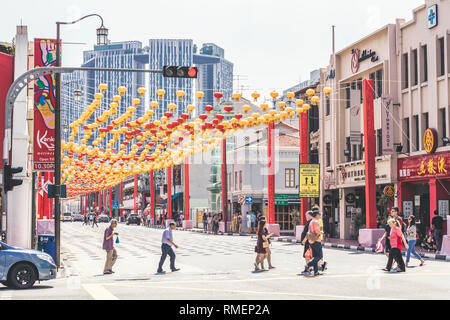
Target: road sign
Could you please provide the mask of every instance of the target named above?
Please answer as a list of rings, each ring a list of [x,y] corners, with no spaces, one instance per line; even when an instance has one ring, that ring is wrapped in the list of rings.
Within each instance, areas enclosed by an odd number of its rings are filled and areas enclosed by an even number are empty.
[[[299,186],[300,192],[300,198],[316,198],[320,197],[319,181],[320,181],[320,164],[300,164],[300,188]]]
[[[249,204],[249,205],[253,204],[253,198],[252,196],[249,196],[245,197],[245,204]]]
[[[238,197],[238,202],[241,206],[242,205],[245,203],[245,197],[241,195],[241,196]]]
[[[119,207],[119,201],[118,200],[114,200],[113,202],[112,200],[112,208],[114,209],[118,209]]]

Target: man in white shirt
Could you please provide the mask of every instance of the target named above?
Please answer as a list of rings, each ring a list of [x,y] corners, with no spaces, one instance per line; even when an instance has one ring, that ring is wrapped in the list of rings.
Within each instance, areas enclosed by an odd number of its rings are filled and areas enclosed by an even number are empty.
[[[173,273],[174,272],[181,270],[177,268],[175,266],[175,258],[176,256],[171,246],[175,246],[175,248],[179,248],[178,247],[173,241],[172,230],[176,229],[176,225],[173,221],[163,233],[162,238],[162,244],[161,248],[162,250],[162,254],[157,272],[157,273],[162,274],[166,273],[164,272],[162,268],[166,258],[168,254],[170,258],[170,267]]]

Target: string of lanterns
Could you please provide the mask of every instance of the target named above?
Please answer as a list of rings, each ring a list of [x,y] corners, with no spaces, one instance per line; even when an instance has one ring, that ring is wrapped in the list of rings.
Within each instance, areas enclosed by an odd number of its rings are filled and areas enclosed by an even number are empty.
[[[120,102],[128,89],[122,86],[118,88],[118,95],[114,95],[108,109],[103,112],[93,123],[84,124],[100,106],[108,85],[100,84],[92,102],[84,111],[77,120],[70,124],[71,131],[67,142],[62,140],[62,182],[67,185],[68,196],[90,193],[110,188],[118,184],[128,176],[169,168],[183,163],[184,159],[197,153],[210,151],[216,148],[222,140],[234,134],[236,131],[282,121],[308,111],[312,106],[300,99],[295,100],[296,108],[290,107],[295,96],[293,92],[287,92],[288,103],[282,101],[276,102],[279,95],[276,91],[269,93],[281,112],[269,107],[266,103],[260,104],[261,113],[256,112],[249,115],[251,108],[247,103],[241,107],[244,114],[237,112],[233,113],[233,106],[224,106],[223,109],[230,119],[225,121],[225,115],[220,113],[211,119],[210,114],[214,107],[210,105],[204,107],[206,114],[200,114],[195,120],[191,115],[196,108],[193,104],[186,105],[187,113],[182,113],[178,119],[174,119],[174,113],[177,108],[175,103],[168,104],[168,111],[158,120],[151,120],[160,104],[158,101],[150,101],[150,109],[137,119],[130,121],[137,109],[142,106],[139,98],[131,99],[132,106],[127,107],[126,112],[109,121],[113,117],[117,115]],[[308,89],[306,93],[311,104],[315,106],[320,100],[313,89]],[[187,94],[179,89],[175,94],[181,102]],[[234,93],[231,98],[238,103],[242,98],[242,93]],[[162,100],[167,91],[161,89],[157,90],[158,99]],[[219,104],[223,97],[222,92],[217,92],[213,95]],[[73,142],[82,129],[85,133],[79,143]],[[140,99],[146,94],[146,89],[142,87],[137,89]],[[200,91],[194,94],[200,103],[205,94]],[[261,94],[254,92],[251,96],[256,103]],[[324,88],[324,92],[328,97],[331,93],[331,88]],[[99,136],[88,144],[95,131]],[[97,146],[107,139],[105,148]],[[123,141],[117,149],[112,147],[119,141]],[[127,153],[129,144],[131,151]]]

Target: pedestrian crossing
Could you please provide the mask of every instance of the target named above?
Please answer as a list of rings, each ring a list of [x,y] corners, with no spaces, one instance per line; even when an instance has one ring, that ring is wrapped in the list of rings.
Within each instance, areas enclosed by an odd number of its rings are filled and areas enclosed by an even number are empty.
[[[255,256],[254,249],[257,241],[248,237],[238,237],[218,236],[180,231],[173,231],[174,241],[181,247],[175,250],[177,267],[182,268],[183,274],[200,275],[210,275],[251,272]],[[81,223],[64,223],[62,227],[62,257],[64,264],[68,266],[73,275],[89,276],[93,277],[102,276],[103,267],[105,260],[105,252],[102,248],[104,230],[110,225],[101,223],[98,227],[82,226]],[[156,272],[158,262],[161,256],[161,239],[163,230],[146,228],[142,226],[128,226],[120,224],[115,231],[119,232],[119,244],[114,243],[119,257],[115,267],[123,275],[141,274],[146,275]],[[295,254],[301,251],[297,248],[293,248],[293,244],[276,243],[276,254]],[[169,259],[168,257],[165,264],[168,270]]]

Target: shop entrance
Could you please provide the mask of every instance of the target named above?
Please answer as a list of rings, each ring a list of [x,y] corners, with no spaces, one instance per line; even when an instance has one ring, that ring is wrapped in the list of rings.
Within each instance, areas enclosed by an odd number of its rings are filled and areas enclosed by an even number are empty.
[[[414,214],[416,218],[416,222],[419,236],[421,240],[427,233],[430,226],[430,205],[429,184],[416,184],[413,188],[413,193],[414,197],[413,201],[414,203]],[[405,214],[405,219],[409,218]]]

